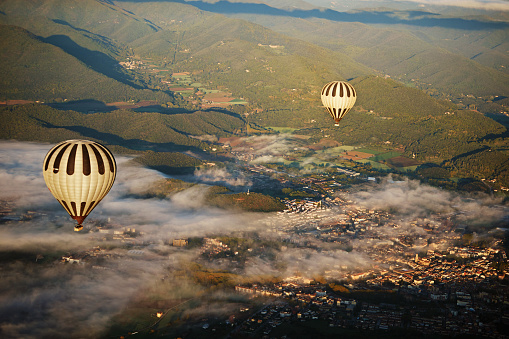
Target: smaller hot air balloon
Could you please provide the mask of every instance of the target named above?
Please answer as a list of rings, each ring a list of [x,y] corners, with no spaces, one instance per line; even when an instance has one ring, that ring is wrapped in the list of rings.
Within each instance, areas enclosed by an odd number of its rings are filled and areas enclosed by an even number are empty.
[[[111,188],[114,182],[116,174],[116,165],[114,157],[106,147],[96,142],[85,140],[68,140],[54,146],[46,155],[43,165],[43,174],[47,187],[53,195],[76,222],[75,231],[79,231],[83,228],[82,224],[85,219],[98,203],[104,198]]]
[[[354,105],[356,101],[356,91],[352,85],[343,81],[335,81],[327,83],[322,89],[321,96],[322,102],[335,121],[335,126],[339,126],[339,122],[350,110]]]

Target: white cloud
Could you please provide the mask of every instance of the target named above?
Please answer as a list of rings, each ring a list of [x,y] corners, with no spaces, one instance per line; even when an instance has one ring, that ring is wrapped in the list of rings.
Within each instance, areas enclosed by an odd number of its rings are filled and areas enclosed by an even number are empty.
[[[400,2],[413,2],[425,5],[453,6],[458,7],[465,8],[486,10],[497,11],[509,11],[509,3],[506,1],[482,0],[394,0]]]
[[[180,251],[167,245],[172,238],[196,236],[202,237],[239,231],[258,231],[261,237],[277,236],[267,232],[269,221],[264,214],[233,212],[204,206],[203,201],[209,186],[199,184],[166,198],[142,198],[147,188],[165,177],[158,172],[136,165],[129,157],[117,156],[118,174],[112,190],[89,217],[91,225],[94,220],[109,220],[120,227],[133,227],[146,233],[138,239],[150,244],[142,246],[146,256],[129,256],[127,250],[113,243],[99,242],[94,233],[73,233],[73,222],[47,189],[42,176],[42,162],[51,145],[0,141],[0,200],[10,200],[20,212],[32,210],[37,213],[32,221],[0,224],[0,248],[5,252],[23,253],[35,261],[38,253],[78,252],[88,250],[95,246],[111,246],[100,270],[87,266],[79,270],[75,266],[53,263],[42,265],[19,262],[2,263],[2,278],[0,284],[0,330],[7,337],[37,338],[42,337],[99,337],[113,315],[122,310],[137,293],[153,285],[163,274],[168,274],[167,267],[181,264],[181,262],[197,260],[198,251]],[[467,199],[456,194],[408,180],[400,183],[388,181],[370,190],[355,194],[352,200],[369,209],[397,208],[406,219],[417,214],[424,218],[437,213],[455,212],[467,222],[477,219],[496,220],[508,214],[500,202],[486,197],[482,199]],[[287,277],[297,274],[309,278],[318,275],[325,275],[339,279],[349,272],[372,266],[372,260],[361,251],[366,244],[353,242],[353,251],[347,252],[339,249],[332,244],[321,243],[318,239],[306,239],[321,248],[322,252],[308,248],[291,248],[281,251],[273,250],[274,262],[263,256],[249,258],[244,271],[245,275],[272,274]],[[273,156],[299,146],[286,137],[261,137],[256,152]],[[221,170],[197,173],[213,181],[242,185],[250,182],[236,173],[234,167]],[[402,221],[399,229],[384,228],[388,236],[411,232],[418,235],[421,229]],[[321,216],[320,222],[331,222],[342,217],[340,211],[331,210]],[[286,221],[277,219],[283,228],[311,221],[290,218]]]
[[[30,143],[8,142],[2,142],[0,145],[0,200],[7,200],[13,202],[18,206],[38,206],[45,205],[49,202],[53,203],[51,194],[47,188],[42,177],[42,169],[44,157],[51,147],[50,145]]]
[[[248,187],[252,185],[252,183],[247,176],[243,173],[233,168],[218,167],[213,167],[209,168],[204,168],[196,170],[194,174],[194,180],[204,183],[212,185],[222,185],[227,187],[231,189],[242,189]]]
[[[458,220],[474,224],[479,221],[486,223],[494,222],[500,220],[509,213],[508,208],[503,205],[500,198],[493,198],[486,195],[481,195],[474,197],[470,197],[454,192],[448,191],[421,183],[415,180],[393,181],[390,177],[379,185],[366,190],[355,193],[352,197],[358,204],[368,209],[383,210],[390,209],[397,212],[398,216],[415,217],[423,217],[451,213],[456,216]]]

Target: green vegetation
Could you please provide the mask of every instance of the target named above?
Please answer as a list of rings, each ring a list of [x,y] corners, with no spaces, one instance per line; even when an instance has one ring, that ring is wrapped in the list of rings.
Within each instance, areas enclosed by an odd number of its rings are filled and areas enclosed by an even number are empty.
[[[415,171],[432,181],[469,177],[496,181],[498,185],[509,186],[508,170],[509,162],[506,127],[479,113],[464,108],[478,108],[479,95],[489,107],[506,105],[507,75],[423,43],[418,36],[388,29],[374,32],[374,28],[357,24],[324,22],[310,30],[304,20],[289,22],[286,28],[273,27],[289,35],[298,34],[308,42],[290,37],[249,22],[199,10],[188,4],[169,2],[110,2],[49,0],[23,1],[7,0],[0,5],[0,32],[3,36],[0,69],[0,101],[17,99],[51,102],[56,111],[41,105],[4,108],[0,113],[7,128],[0,133],[0,138],[52,142],[73,138],[91,138],[108,144],[114,151],[128,153],[155,152],[140,159],[143,163],[170,173],[188,172],[201,163],[195,158],[176,154],[183,151],[203,152],[210,149],[210,143],[201,141],[206,134],[218,137],[241,133],[256,134],[278,132],[307,135],[312,143],[326,138],[336,143],[386,151],[377,158],[359,160],[366,171],[382,170]],[[319,92],[323,83],[331,79],[350,79],[359,94],[357,105],[342,121],[336,128],[320,103]],[[198,111],[197,91],[228,93],[248,104],[231,106],[230,111]],[[326,36],[336,31],[330,27],[341,27],[342,37],[324,45],[311,37],[319,31]],[[378,77],[373,69],[401,75],[406,86],[387,77]],[[194,88],[190,93],[172,93],[169,89],[174,82]],[[115,108],[148,100],[154,103],[131,110]],[[498,42],[505,34],[489,33],[485,41]],[[330,158],[314,163],[322,167],[334,163]],[[68,107],[76,107],[93,114],[79,114]],[[448,86],[447,95],[439,95],[440,89]],[[458,105],[434,97],[454,99]],[[120,67],[121,62],[130,62],[133,67]],[[390,151],[400,153],[404,158],[393,157]],[[469,36],[470,41],[480,48],[476,40]]]
[[[261,16],[251,16],[249,20],[265,25],[278,32],[308,41],[335,51],[342,52],[357,61],[412,86],[424,89],[433,96],[452,99],[465,98],[467,94],[487,99],[491,95],[505,95],[509,92],[507,72],[500,65],[507,65],[507,56],[500,53],[508,37],[508,31],[502,26],[498,29],[488,28],[484,29],[480,28],[473,30],[460,27],[453,29],[448,25],[442,27],[438,22],[452,18],[430,13],[431,17],[437,18],[436,26],[431,29],[423,29],[418,25],[405,25],[404,30],[399,26],[381,23],[375,27],[367,24],[321,20],[318,26],[314,20],[280,20],[273,18],[269,21]],[[373,15],[372,10],[367,9],[358,13],[360,17]],[[506,24],[506,18],[496,18]],[[425,16],[415,20],[426,20]],[[404,10],[393,12],[403,14]],[[341,32],[340,37],[336,32]]]
[[[213,286],[218,288],[223,287],[233,287],[237,283],[242,280],[242,277],[225,270],[220,270],[208,268],[195,262],[188,264],[186,270],[187,275],[193,280],[200,285],[209,287]]]
[[[278,199],[264,194],[251,192],[251,193],[220,194],[216,194],[208,197],[207,202],[213,206],[224,208],[238,208],[246,211],[257,212],[266,212],[281,211],[285,209],[285,204]]]
[[[206,144],[191,136],[209,135],[230,136],[231,130],[242,127],[244,123],[240,117],[215,111],[171,114],[151,113],[139,113],[128,110],[117,110],[110,112],[85,114],[74,111],[61,111],[42,104],[24,105],[1,107],[0,112],[3,121],[8,128],[2,129],[0,135],[1,139],[34,140],[55,142],[67,137],[86,137],[102,141],[108,144],[117,145],[134,150],[175,150],[189,148],[204,148]]]
[[[105,144],[115,152],[141,155],[136,161],[165,173],[174,174],[192,173],[196,167],[201,165],[202,161],[180,152],[187,150],[202,152],[209,144],[192,137],[194,135],[228,135],[228,130],[242,126],[243,122],[240,118],[227,114],[211,111],[168,115],[157,113],[138,113],[128,110],[119,110],[107,113],[84,114],[73,111],[61,111],[42,104],[32,104],[28,105],[10,106],[0,108],[0,118],[7,128],[0,130],[0,138],[33,141],[42,141],[54,143],[68,139],[90,139],[99,141]]]
[[[176,152],[159,152],[147,151],[141,156],[135,159],[145,166],[152,168],[166,174],[192,174],[196,168],[201,164],[201,161],[185,154]]]
[[[205,203],[210,206],[226,209],[235,209],[252,212],[267,212],[280,211],[285,209],[285,204],[278,199],[268,195],[254,192],[246,193],[233,193],[225,187],[219,186],[212,186],[207,189],[205,199]],[[135,160],[141,162],[145,165],[160,170],[172,169],[171,173],[182,174],[186,169],[195,168],[192,164],[196,159],[188,157],[179,153],[163,153],[147,152]],[[149,197],[164,197],[172,195],[197,185],[192,183],[187,182],[177,179],[165,179],[157,182],[153,187],[149,187],[145,193]],[[185,161],[191,162],[189,166],[182,166]],[[163,163],[166,165],[153,165],[156,163]],[[172,162],[176,165],[172,168],[171,166]]]
[[[162,102],[175,102],[171,94],[143,88],[127,75],[120,70],[116,61],[104,53],[90,51],[76,44],[68,36],[55,36],[59,41],[44,40],[21,28],[0,24],[0,34],[2,38],[2,46],[6,46],[0,52],[0,100],[24,99],[24,100],[57,102],[67,100],[74,100],[93,99],[105,102],[125,101],[154,100]],[[97,59],[98,67],[74,57],[73,53],[82,55],[89,53],[91,59]],[[59,44],[69,45],[76,51],[64,51]]]

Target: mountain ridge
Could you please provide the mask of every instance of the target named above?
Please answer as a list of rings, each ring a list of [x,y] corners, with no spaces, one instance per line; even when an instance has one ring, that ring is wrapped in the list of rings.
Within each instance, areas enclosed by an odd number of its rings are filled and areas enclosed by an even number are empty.
[[[275,32],[265,27],[239,19],[204,11],[185,1],[87,1],[36,0],[21,9],[19,3],[8,0],[0,4],[0,22],[11,24],[2,26],[7,59],[0,70],[11,83],[0,84],[8,90],[4,99],[49,100],[58,110],[44,110],[35,104],[29,110],[43,110],[49,117],[23,118],[30,130],[39,132],[30,135],[18,128],[19,123],[10,118],[13,130],[5,131],[4,138],[30,139],[50,126],[57,126],[61,135],[81,135],[123,143],[137,151],[146,151],[154,147],[161,152],[181,150],[191,147],[196,151],[211,144],[199,143],[188,135],[225,134],[250,131],[249,126],[276,127],[293,127],[312,136],[311,140],[325,136],[341,143],[397,148],[406,156],[437,165],[459,175],[468,171],[468,158],[473,163],[482,158],[487,165],[477,171],[479,176],[490,178],[494,176],[506,182],[505,169],[508,163],[506,128],[481,114],[464,108],[476,108],[471,103],[460,106],[444,100],[438,100],[418,88],[416,83],[393,81],[381,71],[363,65],[350,56],[375,51],[374,45],[329,44],[328,48],[294,37]],[[320,104],[319,93],[322,85],[331,79],[349,80],[360,90],[357,105],[338,128],[332,128],[330,120]],[[220,128],[211,128],[219,113],[214,113],[195,126],[189,122],[190,112],[198,111],[197,96],[208,91],[231,92],[233,96],[245,100],[246,104],[228,108],[235,121]],[[98,126],[90,120],[93,115],[65,110],[65,105],[55,105],[66,100],[96,100],[103,103],[118,101],[154,100],[156,112],[151,113],[109,109]],[[44,51],[44,63],[53,55],[59,55],[61,67],[39,65],[34,52],[19,45],[23,41],[31,42]],[[388,39],[404,38],[402,43],[413,41],[415,51],[425,45],[409,33],[378,29]],[[64,78],[58,82],[62,90],[52,94],[52,87],[44,85],[56,75]],[[38,34],[23,30],[23,39],[15,38],[13,24],[24,25]],[[127,59],[140,64],[133,70],[112,67]],[[358,23],[349,25],[349,31],[365,28],[357,34],[369,34],[373,28]],[[124,130],[113,127],[116,119],[130,121],[133,127]],[[422,48],[413,59],[425,58],[417,64],[421,68],[429,59]],[[31,58],[31,63],[12,57],[21,51]],[[181,84],[172,76],[176,73],[186,74],[187,82]],[[321,19],[305,23],[316,26],[332,27]],[[76,124],[54,122],[66,119],[61,114],[73,116]],[[185,88],[187,95],[171,92],[168,88]],[[19,80],[38,78],[28,86]],[[155,126],[158,130],[149,137],[148,129]],[[20,21],[20,13],[28,15],[28,20]],[[88,11],[80,17],[76,14],[84,8]],[[7,109],[1,110],[8,115],[14,111]],[[437,73],[437,77],[444,80],[444,75]]]

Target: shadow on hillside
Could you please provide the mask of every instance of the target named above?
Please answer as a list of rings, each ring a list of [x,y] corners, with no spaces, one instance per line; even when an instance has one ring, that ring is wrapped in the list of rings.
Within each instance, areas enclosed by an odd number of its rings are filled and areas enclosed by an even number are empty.
[[[344,22],[358,22],[366,24],[398,24],[411,25],[425,27],[437,27],[472,30],[495,29],[504,29],[509,27],[509,24],[502,22],[493,22],[470,19],[442,17],[438,14],[421,11],[414,11],[402,12],[398,11],[356,12],[339,12],[331,9],[293,10],[288,10],[271,7],[265,4],[253,3],[234,3],[223,0],[213,3],[201,1],[169,0],[154,0],[161,2],[174,2],[186,4],[196,7],[201,10],[228,15],[229,14],[253,14],[277,16],[291,17],[304,19],[313,18],[325,19],[333,21]],[[153,0],[130,0],[134,2],[155,1]],[[402,18],[400,14],[406,14],[406,18]]]
[[[196,169],[195,167],[189,166],[177,167],[165,165],[144,165],[148,167],[164,174],[173,176],[174,175],[192,175]]]
[[[125,139],[117,135],[110,133],[101,132],[95,129],[82,126],[62,126],[54,125],[36,118],[40,122],[43,127],[50,129],[64,129],[78,133],[85,138],[89,138],[99,140],[109,145],[121,146],[121,147],[133,150],[140,151],[169,152],[192,152],[196,154],[204,153],[200,148],[192,146],[180,145],[170,142],[164,143],[156,143],[138,139]]]
[[[67,111],[70,110],[79,112],[84,113],[107,112],[116,109],[114,106],[107,106],[104,102],[92,99],[87,99],[83,100],[69,101],[58,103],[51,103],[45,104],[55,109]]]
[[[53,19],[52,21],[58,24],[62,25],[67,26],[72,29],[79,32],[83,32],[87,34],[95,34],[85,29],[76,27],[67,22],[63,20],[57,19]]]
[[[41,40],[60,48],[67,53],[89,66],[91,69],[108,77],[116,80],[122,83],[137,89],[141,89],[142,87],[131,82],[121,70],[120,66],[116,60],[101,52],[90,50],[81,46],[65,35],[53,35],[46,38],[40,37]]]
[[[191,114],[195,112],[181,108],[166,108],[154,101],[142,101],[135,103],[124,102],[110,103],[104,103],[104,102],[92,99],[86,99],[82,100],[78,100],[55,103],[47,103],[46,105],[59,110],[66,111],[70,110],[82,113],[89,113],[87,114],[102,112],[109,112],[121,109],[126,109],[138,112],[154,112],[164,114]],[[229,114],[235,116],[233,112]]]
[[[204,109],[201,111],[206,112],[217,112],[237,118],[243,119],[240,114],[233,112],[223,108],[207,108],[209,109]]]
[[[486,135],[482,138],[478,139],[478,142],[482,143],[483,142],[492,142],[498,139],[500,140],[509,138],[509,129],[507,129],[509,126],[509,125],[505,125],[506,129],[504,132],[497,134],[495,134],[491,133]]]
[[[456,161],[462,158],[467,158],[467,157],[482,153],[483,152],[487,151],[491,148],[487,146],[483,146],[479,148],[471,151],[460,154],[452,158],[451,161]]]

